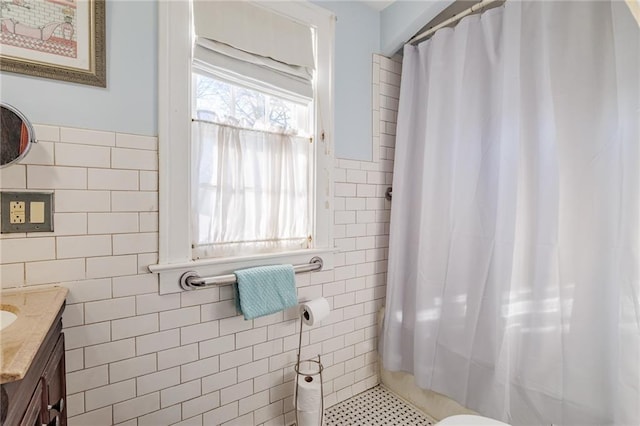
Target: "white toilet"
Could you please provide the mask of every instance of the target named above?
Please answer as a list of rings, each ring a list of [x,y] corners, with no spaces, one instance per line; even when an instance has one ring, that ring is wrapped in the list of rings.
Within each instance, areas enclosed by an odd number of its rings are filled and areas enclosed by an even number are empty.
[[[474,415],[455,415],[446,418],[435,424],[435,426],[511,426],[498,420],[485,417]]]

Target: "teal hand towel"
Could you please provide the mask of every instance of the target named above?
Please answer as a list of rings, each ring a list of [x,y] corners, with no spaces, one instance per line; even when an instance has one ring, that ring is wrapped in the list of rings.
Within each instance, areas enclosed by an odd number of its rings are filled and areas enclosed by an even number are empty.
[[[272,265],[238,270],[234,272],[237,278],[238,297],[240,309],[246,320],[272,314],[293,306],[297,305],[297,299],[295,283],[295,273],[292,265]]]

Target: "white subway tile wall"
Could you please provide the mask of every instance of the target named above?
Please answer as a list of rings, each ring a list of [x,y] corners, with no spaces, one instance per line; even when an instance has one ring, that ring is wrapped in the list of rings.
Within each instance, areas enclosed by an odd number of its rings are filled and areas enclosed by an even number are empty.
[[[230,286],[163,296],[158,295],[158,279],[145,268],[156,261],[158,244],[157,139],[151,137],[39,125],[35,126],[39,142],[22,163],[1,170],[0,187],[4,190],[53,190],[55,199],[55,232],[3,235],[0,241],[2,288],[59,284],[70,289],[63,321],[66,345],[69,426],[100,425],[284,425],[293,422],[293,381],[299,325],[296,308],[248,322],[236,314]],[[392,177],[400,66],[398,61],[375,55],[373,61],[374,162],[335,160],[335,245],[338,249],[334,270],[296,276],[300,300],[325,296],[333,309],[328,320],[303,332],[303,358],[321,354],[324,367],[325,406],[330,406],[378,384],[376,348],[376,312],[384,303],[390,203],[384,199],[385,189],[392,184]]]

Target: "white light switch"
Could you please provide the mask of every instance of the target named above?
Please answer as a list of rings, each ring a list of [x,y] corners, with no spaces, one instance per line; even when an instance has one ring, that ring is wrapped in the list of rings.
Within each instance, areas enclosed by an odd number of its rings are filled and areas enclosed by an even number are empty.
[[[30,223],[38,223],[40,224],[45,222],[45,202],[30,202]]]

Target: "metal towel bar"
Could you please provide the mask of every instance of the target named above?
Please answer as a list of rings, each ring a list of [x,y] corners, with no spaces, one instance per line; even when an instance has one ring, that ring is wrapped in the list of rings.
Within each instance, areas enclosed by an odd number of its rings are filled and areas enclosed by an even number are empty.
[[[236,283],[237,279],[235,274],[231,274],[207,277],[201,277],[194,271],[188,271],[181,276],[179,281],[180,287],[184,290],[193,290],[213,286],[227,285]],[[294,273],[299,273],[322,270],[323,266],[323,259],[315,255],[308,264],[293,265]]]

